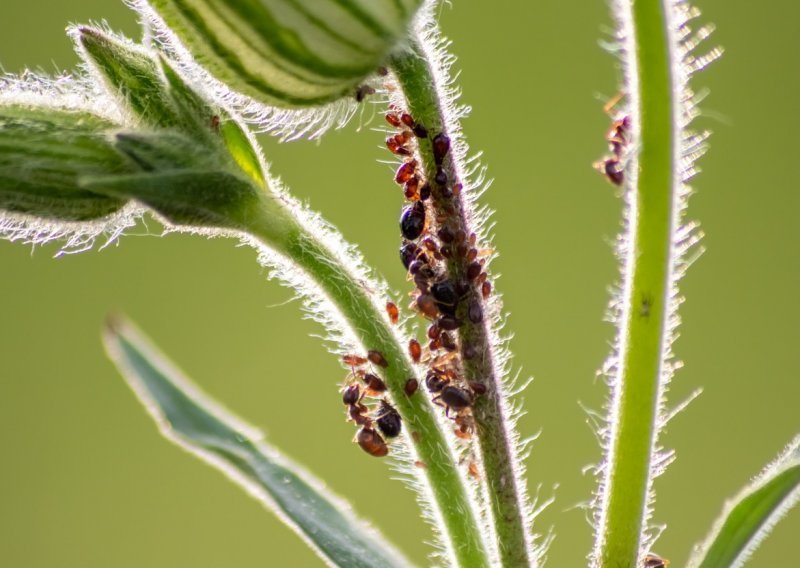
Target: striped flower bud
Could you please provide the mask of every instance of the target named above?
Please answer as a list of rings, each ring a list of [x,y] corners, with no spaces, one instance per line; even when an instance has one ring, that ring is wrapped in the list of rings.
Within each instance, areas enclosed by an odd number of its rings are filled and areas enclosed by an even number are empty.
[[[300,108],[320,104],[353,94],[358,86],[381,65],[394,46],[404,38],[413,17],[422,0],[135,0],[133,4],[154,26],[160,37],[172,39],[176,36],[188,49],[194,59],[228,87],[265,104],[287,108]]]

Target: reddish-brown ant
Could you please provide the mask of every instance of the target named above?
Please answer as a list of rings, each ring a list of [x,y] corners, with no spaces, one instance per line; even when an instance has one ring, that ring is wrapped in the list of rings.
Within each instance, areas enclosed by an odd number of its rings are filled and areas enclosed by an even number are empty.
[[[370,427],[365,425],[358,433],[356,439],[359,446],[367,453],[375,457],[385,457],[388,453],[388,447],[382,437]]]
[[[367,426],[371,425],[371,421],[367,415],[369,408],[362,404],[359,403],[355,404],[350,404],[348,408],[349,418],[356,424],[360,426]]]
[[[342,361],[347,365],[353,367],[357,367],[362,366],[366,364],[368,360],[365,358],[352,354],[347,354],[342,356]]]

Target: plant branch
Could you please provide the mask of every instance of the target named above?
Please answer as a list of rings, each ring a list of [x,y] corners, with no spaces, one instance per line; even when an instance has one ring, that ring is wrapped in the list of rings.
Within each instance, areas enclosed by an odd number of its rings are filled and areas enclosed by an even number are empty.
[[[385,314],[376,304],[372,291],[361,281],[309,230],[297,223],[277,251],[286,256],[312,279],[334,305],[365,349],[380,351],[389,365],[382,372],[394,405],[402,417],[412,455],[411,460],[421,462],[421,475],[427,483],[434,510],[433,517],[435,525],[441,532],[453,566],[478,567],[489,566],[486,548],[478,523],[477,513],[471,502],[465,481],[457,468],[452,448],[448,444],[430,401],[419,393],[415,396],[406,395],[404,389],[407,380],[417,374],[390,325]],[[248,231],[271,249],[275,249],[275,242],[266,227],[271,221],[255,218]]]
[[[469,283],[468,290],[459,303],[456,314],[461,323],[459,330],[460,349],[465,382],[482,384],[486,389],[485,395],[477,396],[472,408],[492,524],[497,537],[500,560],[503,566],[530,566],[535,560],[528,532],[528,517],[522,495],[524,491],[511,427],[512,422],[505,398],[502,371],[491,326],[494,322],[479,279],[467,277],[471,266],[477,259],[454,246],[445,264],[448,278],[453,283]],[[453,234],[468,238],[477,230],[466,192],[467,183],[463,179],[465,167],[458,152],[451,150],[447,159],[437,158],[433,140],[439,134],[455,139],[458,133],[449,131],[447,112],[448,102],[437,82],[431,59],[421,44],[412,41],[408,49],[394,54],[390,62],[405,97],[409,112],[416,122],[427,129],[429,137],[418,140],[420,163],[426,179],[431,181],[431,212],[428,229],[446,226]],[[434,181],[440,166],[448,180],[443,184]],[[468,248],[480,247],[480,243],[472,243]]]

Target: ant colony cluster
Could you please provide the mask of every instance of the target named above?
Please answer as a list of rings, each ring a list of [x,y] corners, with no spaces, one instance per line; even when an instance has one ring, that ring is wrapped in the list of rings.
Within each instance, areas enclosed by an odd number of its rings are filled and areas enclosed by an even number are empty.
[[[624,158],[630,142],[631,119],[627,114],[621,113],[612,114],[612,111],[622,98],[622,93],[612,98],[604,107],[604,111],[614,120],[606,136],[611,154],[606,156],[601,160],[595,163],[594,167],[601,173],[614,185],[620,187],[624,182]]]

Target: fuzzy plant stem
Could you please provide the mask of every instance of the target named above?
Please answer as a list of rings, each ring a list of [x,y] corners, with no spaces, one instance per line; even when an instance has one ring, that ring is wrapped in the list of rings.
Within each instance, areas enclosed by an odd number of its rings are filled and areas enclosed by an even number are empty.
[[[678,55],[670,53],[671,40],[668,29],[671,0],[634,0],[617,4],[628,12],[621,16],[630,22],[628,85],[632,122],[638,134],[626,172],[631,172],[627,234],[625,244],[623,299],[619,335],[619,361],[613,388],[608,454],[604,469],[600,522],[595,559],[600,567],[634,567],[644,551],[640,551],[652,478],[653,458],[668,330],[670,284],[674,262],[673,235],[677,222],[675,160],[674,80],[672,66]]]
[[[467,296],[461,303],[458,314],[463,323],[459,330],[460,346],[466,381],[480,383],[486,387],[486,393],[476,398],[472,409],[483,469],[482,476],[488,486],[488,496],[493,526],[496,536],[502,565],[506,567],[530,566],[532,561],[526,526],[526,515],[519,493],[518,480],[515,470],[516,459],[509,430],[509,422],[503,399],[502,377],[497,376],[493,345],[488,327],[491,317],[474,324],[466,314],[470,302],[477,302],[483,314],[488,313],[479,287],[472,286]],[[443,105],[431,64],[420,44],[412,42],[409,48],[393,55],[391,65],[405,97],[409,111],[416,122],[425,126],[429,133],[427,138],[419,140],[419,151],[425,176],[429,181],[435,178],[437,166],[433,150],[432,138],[439,133],[447,134],[446,119],[443,113]],[[440,187],[432,183],[431,200],[435,217],[445,219],[454,232],[460,230],[469,236],[472,230],[462,194],[443,195]],[[446,262],[448,276],[452,282],[467,281],[467,271],[470,261],[464,256],[453,254]],[[443,165],[451,187],[459,182],[460,171],[449,157]]]
[[[335,305],[365,349],[380,351],[389,365],[382,372],[394,405],[402,417],[405,430],[427,482],[435,510],[434,517],[447,547],[452,565],[462,567],[488,567],[490,563],[478,522],[476,509],[472,504],[463,478],[459,472],[452,452],[437,421],[434,409],[428,398],[419,393],[414,396],[406,396],[404,389],[407,380],[417,374],[385,317],[370,296],[371,291],[358,281],[330,250],[301,225],[289,228],[288,237],[281,239],[285,244],[278,251],[286,256],[318,285]],[[255,221],[249,229],[250,234],[274,248],[276,240],[270,235],[272,222],[262,217],[263,221]]]

